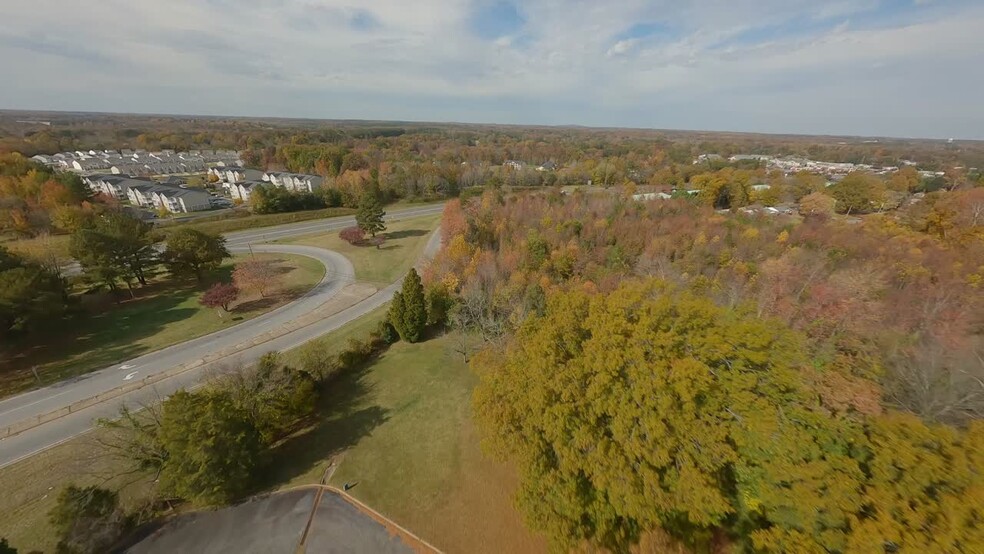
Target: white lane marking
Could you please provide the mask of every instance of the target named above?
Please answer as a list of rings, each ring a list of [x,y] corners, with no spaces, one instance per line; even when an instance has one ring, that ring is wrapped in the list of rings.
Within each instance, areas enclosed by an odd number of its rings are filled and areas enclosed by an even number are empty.
[[[50,400],[60,396],[74,392],[71,388],[70,389],[39,399],[23,405],[0,412],[0,416],[7,415]],[[43,390],[42,388],[37,390]]]
[[[124,370],[130,369],[134,367],[134,365],[130,364],[124,364],[120,366],[119,369]]]
[[[133,371],[125,376],[124,379],[125,380],[127,381],[132,379],[138,372],[139,371]]]

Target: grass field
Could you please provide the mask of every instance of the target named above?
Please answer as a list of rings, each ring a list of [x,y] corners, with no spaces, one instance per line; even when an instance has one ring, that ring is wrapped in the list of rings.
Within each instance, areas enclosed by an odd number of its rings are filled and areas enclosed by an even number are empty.
[[[98,441],[106,431],[97,429],[18,463],[0,470],[0,533],[0,537],[7,538],[11,546],[23,553],[35,551],[54,552],[57,540],[50,533],[48,515],[60,491],[69,484],[84,486],[97,485],[120,491],[121,502],[129,510],[133,510],[150,498],[153,484],[147,476],[125,478],[112,476],[120,473],[122,466],[118,460],[108,457]]]
[[[276,225],[349,215],[356,211],[348,208],[326,208],[328,209],[275,214],[254,215],[245,210],[225,211],[213,216],[196,217],[185,221],[178,219],[171,221],[163,221],[155,227],[163,235],[178,229],[189,228],[212,234],[217,234]],[[52,256],[64,263],[70,261],[69,248],[70,235],[65,234],[57,234],[40,237],[2,240],[0,244],[14,252],[36,259],[45,261]]]
[[[417,344],[397,343],[365,369],[340,376],[322,405],[327,416],[311,432],[285,445],[276,458],[280,462],[275,477],[284,487],[319,481],[332,456],[341,459],[331,484],[357,483],[350,493],[446,552],[543,552],[546,548],[545,541],[527,531],[512,504],[512,492],[517,484],[515,473],[506,465],[487,460],[480,451],[477,434],[470,417],[470,394],[477,380],[453,349],[453,339],[444,337]]]
[[[357,279],[379,285],[388,285],[403,276],[418,258],[425,247],[430,234],[437,226],[440,216],[435,215],[387,223],[386,242],[378,249],[372,246],[353,246],[340,238],[337,231],[279,242],[316,246],[336,251],[347,257],[352,263],[355,269]]]
[[[349,215],[355,214],[355,210],[348,208],[328,208],[319,210],[313,210],[284,213],[258,215],[239,210],[223,213],[212,218],[205,217],[183,222],[179,220],[173,223],[163,223],[156,228],[166,233],[170,230],[180,228],[192,228],[206,233],[217,234],[262,227]]]
[[[168,281],[152,284],[145,289],[136,289],[139,298],[116,305],[110,302],[99,309],[105,312],[84,318],[85,323],[61,334],[57,342],[24,345],[15,353],[0,353],[0,363],[4,368],[0,381],[0,396],[13,394],[38,386],[30,369],[34,365],[43,382],[48,383],[78,375],[231,326],[269,311],[301,295],[320,281],[325,271],[321,263],[308,257],[282,254],[257,254],[257,259],[265,259],[276,265],[283,274],[280,289],[261,298],[257,295],[241,297],[231,313],[220,317],[218,311],[201,306],[198,302],[204,287],[192,282],[175,283]],[[233,263],[248,256],[243,255],[229,259],[220,271],[220,276],[227,280]]]

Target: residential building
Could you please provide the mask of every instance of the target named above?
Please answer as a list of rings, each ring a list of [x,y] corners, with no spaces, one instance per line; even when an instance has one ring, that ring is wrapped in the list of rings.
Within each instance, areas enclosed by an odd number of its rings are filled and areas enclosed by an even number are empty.
[[[293,192],[306,192],[310,193],[321,188],[323,181],[322,177],[314,175],[300,174],[284,172],[267,172],[262,175],[262,181],[267,182],[275,186],[281,187]]]
[[[250,180],[231,184],[229,190],[231,198],[240,200],[245,203],[249,201],[253,189],[258,186],[263,186],[267,184],[262,181]]]
[[[211,208],[210,196],[206,193],[198,190],[177,188],[168,186],[160,186],[158,190],[154,193],[157,198],[158,205],[163,208],[172,213],[186,213],[207,210]]]

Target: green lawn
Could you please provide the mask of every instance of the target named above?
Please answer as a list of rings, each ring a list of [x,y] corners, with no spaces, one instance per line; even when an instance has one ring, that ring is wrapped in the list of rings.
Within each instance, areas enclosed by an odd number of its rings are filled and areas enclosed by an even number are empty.
[[[0,535],[8,540],[11,546],[23,553],[36,551],[54,553],[57,540],[52,536],[48,520],[48,513],[54,505],[58,494],[66,486],[73,484],[83,486],[96,485],[120,491],[121,502],[131,512],[152,497],[153,485],[151,477],[145,475],[120,477],[126,468],[116,459],[108,456],[98,440],[105,437],[105,431],[97,429],[36,455],[26,460],[0,470]]]
[[[350,215],[354,214],[356,210],[349,208],[326,208],[326,209],[270,214],[252,214],[245,210],[236,210],[223,212],[212,217],[204,217],[186,221],[162,222],[157,228],[166,233],[173,229],[184,228],[191,228],[211,234],[219,234],[248,229]]]
[[[341,460],[331,484],[356,483],[350,493],[446,552],[544,552],[545,541],[527,531],[511,501],[517,480],[509,466],[488,460],[479,450],[477,434],[470,419],[470,396],[477,379],[454,351],[453,337],[442,337],[418,344],[397,343],[366,368],[340,376],[323,402],[323,413],[328,414],[313,429],[283,446],[275,458],[278,462],[275,478],[283,487],[318,482],[332,457]]]
[[[411,268],[422,252],[432,231],[436,228],[441,216],[435,215],[387,223],[386,242],[378,249],[372,246],[354,246],[339,238],[338,231],[277,242],[316,246],[336,251],[344,255],[352,262],[358,280],[380,285],[388,285],[400,278]]]
[[[58,340],[21,346],[14,352],[0,353],[0,361],[4,368],[0,381],[0,396],[13,394],[38,386],[30,369],[34,365],[45,384],[78,375],[225,328],[260,315],[301,295],[320,281],[325,271],[321,263],[308,257],[282,254],[257,254],[256,258],[270,260],[283,272],[279,291],[268,292],[266,297],[242,296],[231,313],[220,316],[218,311],[201,306],[199,302],[204,286],[191,281],[180,282],[166,281],[151,284],[145,289],[135,289],[139,298],[121,303],[103,302],[97,307],[89,307],[98,314],[86,317],[58,336]],[[243,255],[229,260],[214,278],[227,280],[234,262],[249,257]]]
[[[42,262],[49,262],[52,258],[61,264],[67,263],[71,258],[69,251],[70,235],[44,235],[39,237],[15,239],[0,241],[0,245],[19,255]]]

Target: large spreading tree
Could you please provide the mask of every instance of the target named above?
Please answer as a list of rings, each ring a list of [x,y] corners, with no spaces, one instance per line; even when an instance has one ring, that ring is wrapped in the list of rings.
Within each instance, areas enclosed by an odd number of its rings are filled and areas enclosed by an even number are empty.
[[[911,417],[881,422],[867,429],[857,420],[833,417],[810,392],[801,338],[780,324],[657,284],[628,284],[607,295],[571,292],[552,295],[544,316],[528,318],[505,353],[490,349],[474,360],[482,378],[475,397],[476,413],[495,453],[516,461],[522,473],[518,502],[531,527],[544,531],[561,547],[572,548],[586,542],[623,552],[647,529],[664,528],[696,546],[723,528],[749,549],[776,552],[863,552],[877,545],[946,545],[942,551],[960,551],[981,538],[979,510],[957,500],[962,497],[979,507],[984,488],[972,478],[984,463],[970,438],[929,429]]]
[[[13,333],[27,331],[59,318],[67,308],[68,298],[64,281],[53,271],[10,252],[0,245],[0,337]]]
[[[121,279],[128,287],[135,281],[146,286],[148,273],[158,262],[151,225],[121,212],[109,212],[96,218],[88,225],[84,226],[73,233],[70,243],[70,253],[79,263],[86,274],[95,281],[102,282],[114,290]]]
[[[213,271],[218,268],[224,259],[231,256],[225,246],[225,239],[220,236],[207,234],[193,229],[181,229],[169,235],[165,243],[165,249],[161,256],[165,265],[173,275],[193,275],[201,282],[206,272]]]

